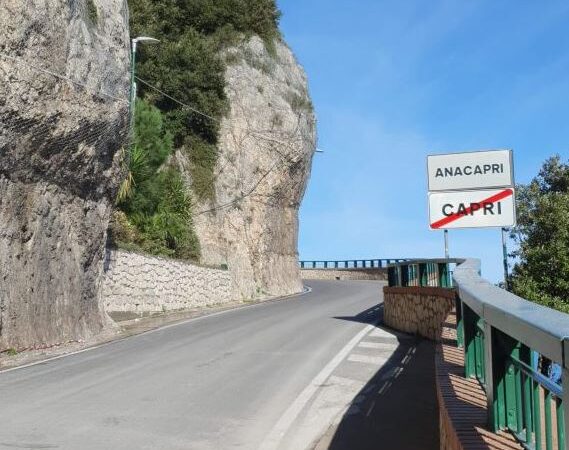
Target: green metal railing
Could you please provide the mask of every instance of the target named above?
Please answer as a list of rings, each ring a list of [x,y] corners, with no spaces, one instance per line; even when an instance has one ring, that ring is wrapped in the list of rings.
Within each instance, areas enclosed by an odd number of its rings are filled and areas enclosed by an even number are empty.
[[[301,269],[347,269],[360,268],[367,269],[382,268],[392,263],[403,261],[405,259],[359,259],[355,260],[328,260],[300,261],[299,264]]]
[[[455,260],[439,259],[434,260],[405,260],[392,263],[388,265],[388,282],[389,286],[411,287],[412,286],[421,287],[419,286],[443,287],[448,288],[452,287],[451,268],[455,263]]]
[[[516,296],[481,279],[479,262],[475,260],[419,260],[390,265],[388,269],[389,286],[424,286],[455,287],[457,291],[457,342],[464,350],[465,376],[477,379],[485,390],[488,401],[488,425],[493,431],[509,430],[525,448],[533,450],[569,450],[565,437],[569,418],[568,403],[563,401],[564,388],[569,382],[569,315],[536,304]],[[536,353],[562,366],[562,385],[559,385],[540,373],[532,362]],[[452,263],[458,263],[452,276],[453,282],[449,282]]]

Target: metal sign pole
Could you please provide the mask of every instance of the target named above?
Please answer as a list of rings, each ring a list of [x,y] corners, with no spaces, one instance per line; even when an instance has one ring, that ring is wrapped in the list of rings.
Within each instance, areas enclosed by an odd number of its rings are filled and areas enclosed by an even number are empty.
[[[501,230],[502,236],[502,246],[503,258],[504,280],[504,285],[506,290],[509,290],[508,271],[507,253],[506,232],[507,232],[506,228],[502,228]]]
[[[448,231],[446,228],[444,231],[444,237],[445,255],[445,259],[449,259],[449,254],[448,235]]]

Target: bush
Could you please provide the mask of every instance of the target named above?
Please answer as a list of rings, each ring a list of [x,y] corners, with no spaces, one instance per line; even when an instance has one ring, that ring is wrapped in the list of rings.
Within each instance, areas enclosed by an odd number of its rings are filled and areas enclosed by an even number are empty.
[[[152,254],[170,256],[185,259],[199,259],[199,243],[193,231],[191,215],[191,200],[179,172],[174,168],[165,166],[165,162],[173,150],[171,135],[165,128],[161,113],[157,108],[139,99],[136,104],[136,115],[134,142],[130,153],[128,175],[120,190],[118,202],[119,212],[115,214],[111,230],[111,236],[117,246],[124,248],[144,251]]]
[[[213,182],[213,171],[217,157],[216,150],[219,122],[228,109],[227,99],[225,93],[225,62],[221,55],[221,50],[237,43],[242,39],[255,34],[264,39],[269,50],[273,41],[279,38],[278,24],[280,13],[274,0],[195,0],[183,2],[171,2],[164,0],[139,0],[131,2],[131,30],[134,35],[148,35],[160,39],[160,44],[153,46],[141,46],[138,56],[137,71],[141,77],[179,101],[207,114],[210,118],[184,107],[171,99],[140,83],[139,94],[162,111],[164,115],[166,128],[173,138],[174,148],[187,147],[192,173],[192,188],[198,199],[213,200],[213,186],[206,185]]]

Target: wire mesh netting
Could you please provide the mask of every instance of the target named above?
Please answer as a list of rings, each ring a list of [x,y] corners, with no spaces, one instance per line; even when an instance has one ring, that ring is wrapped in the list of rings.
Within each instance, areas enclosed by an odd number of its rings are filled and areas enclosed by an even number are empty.
[[[28,2],[7,1],[0,9],[0,169],[3,175],[28,181],[42,177],[62,185],[69,183],[71,172],[77,177],[83,175],[86,183],[95,183],[94,177],[115,165],[115,157],[119,150],[127,145],[129,136],[128,23],[119,17],[109,21],[90,1],[44,2],[33,0]],[[122,1],[109,0],[118,10],[126,13]]]

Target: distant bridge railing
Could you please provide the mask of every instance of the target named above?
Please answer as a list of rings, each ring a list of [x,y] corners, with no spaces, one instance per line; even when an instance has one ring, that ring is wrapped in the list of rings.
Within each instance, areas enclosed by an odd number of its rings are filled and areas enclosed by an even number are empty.
[[[484,280],[480,275],[480,261],[471,259],[455,259],[451,260],[412,260],[389,266],[389,286],[429,286],[450,287],[451,265],[456,264],[452,278],[457,293],[457,343],[464,349],[465,361],[465,376],[477,379],[486,391],[488,406],[488,424],[493,431],[508,430],[528,449],[569,450],[565,435],[569,422],[569,401],[564,401],[565,392],[569,390],[569,315],[523,299]],[[538,354],[558,364],[563,373],[558,381],[543,375],[538,369]]]
[[[367,269],[378,268],[386,268],[389,264],[404,261],[406,259],[360,259],[358,260],[345,260],[313,261],[300,261],[300,269],[336,269],[359,268]]]

